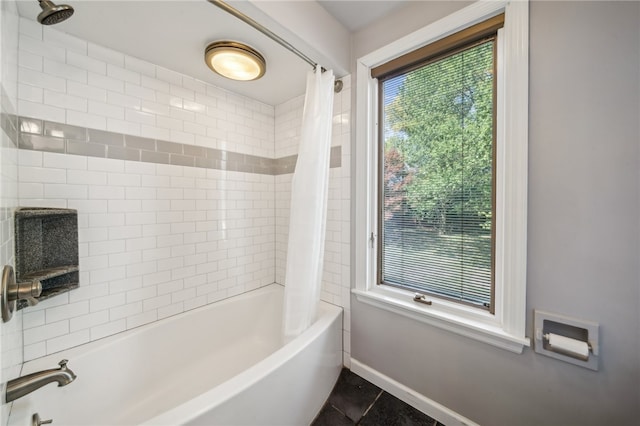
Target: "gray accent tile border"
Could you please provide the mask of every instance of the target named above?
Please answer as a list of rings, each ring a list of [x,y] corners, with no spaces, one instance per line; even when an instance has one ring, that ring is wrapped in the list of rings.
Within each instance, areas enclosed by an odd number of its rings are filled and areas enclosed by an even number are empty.
[[[129,148],[120,146],[107,146],[107,158],[126,160],[133,161],[141,161],[140,152],[139,150]]]
[[[100,130],[92,129],[87,129],[88,133],[88,137],[86,141],[88,142],[108,145],[113,146],[124,147],[124,135]]]
[[[19,141],[19,148],[24,149],[60,153],[65,153],[65,140],[61,139],[31,134],[21,134]]]
[[[294,172],[297,159],[297,155],[293,155],[291,156],[283,157],[277,160],[277,164],[275,166],[274,174],[277,175],[292,173]]]
[[[19,139],[18,146],[22,149],[106,158],[213,169],[270,175],[292,174],[295,169],[297,155],[274,159],[229,151],[147,138],[75,126],[26,117],[18,117],[12,121],[18,124]],[[341,168],[341,146],[331,147],[330,168]],[[3,125],[9,120],[3,116]]]
[[[79,127],[65,124],[43,121],[43,135],[58,139],[75,140],[82,142],[88,142],[87,132],[88,133],[86,128]]]
[[[19,141],[18,123],[17,122],[14,115],[3,112],[0,113],[0,125],[3,130],[9,138],[10,143],[15,147],[18,147]]]
[[[0,82],[0,126],[8,137],[12,147],[18,147],[19,141],[18,122],[18,118],[14,113],[14,107],[3,85]]]

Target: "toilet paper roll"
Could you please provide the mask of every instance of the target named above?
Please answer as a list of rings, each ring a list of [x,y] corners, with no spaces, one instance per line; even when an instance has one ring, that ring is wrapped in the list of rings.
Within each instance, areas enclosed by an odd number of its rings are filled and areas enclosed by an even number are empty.
[[[556,350],[571,356],[579,357],[587,360],[589,356],[589,348],[587,342],[582,341],[551,333],[545,335],[552,350]]]

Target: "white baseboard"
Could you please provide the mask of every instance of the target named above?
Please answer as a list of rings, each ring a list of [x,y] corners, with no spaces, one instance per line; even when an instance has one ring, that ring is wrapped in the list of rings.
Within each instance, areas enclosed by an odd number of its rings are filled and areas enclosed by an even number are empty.
[[[479,426],[478,424],[467,418],[434,401],[406,386],[351,357],[351,371],[355,373],[379,387],[385,391],[447,426]]]

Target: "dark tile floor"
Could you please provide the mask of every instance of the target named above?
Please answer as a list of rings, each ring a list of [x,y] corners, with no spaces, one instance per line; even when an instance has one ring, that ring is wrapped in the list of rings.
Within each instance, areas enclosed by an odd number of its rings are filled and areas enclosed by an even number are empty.
[[[345,368],[342,372],[330,396],[318,415],[313,422],[311,426],[350,426],[354,425],[373,426],[445,426],[435,420],[405,403]]]

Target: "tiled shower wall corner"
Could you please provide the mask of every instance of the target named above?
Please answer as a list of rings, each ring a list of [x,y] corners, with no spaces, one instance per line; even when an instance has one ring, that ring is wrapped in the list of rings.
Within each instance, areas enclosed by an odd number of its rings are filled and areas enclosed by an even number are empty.
[[[14,239],[12,211],[17,205],[17,141],[18,137],[17,124],[15,119],[17,100],[18,25],[17,7],[15,1],[1,1],[0,6],[0,149],[0,267],[14,264]],[[12,320],[6,323],[0,322],[0,383],[4,383],[19,374],[23,359],[22,338],[22,313],[16,312]],[[3,397],[0,403],[0,425],[7,425],[11,404],[6,404]]]
[[[32,359],[125,330],[276,281],[276,241],[286,229],[276,225],[276,177],[278,165],[286,167],[290,159],[279,160],[275,108],[221,89],[23,19],[20,24],[18,115],[75,126],[90,134],[100,129],[111,137],[124,134],[124,143],[114,151],[108,141],[91,148],[91,139],[81,147],[88,152],[74,151],[77,142],[44,132],[42,140],[32,137],[19,151],[19,185],[20,205],[68,207],[79,211],[81,288],[27,309],[24,314],[25,360]],[[198,160],[221,152],[242,160],[240,167]],[[136,145],[133,159],[123,155],[137,135],[146,145]],[[333,287],[322,296],[333,303],[342,301]],[[245,169],[247,159],[256,160],[258,169]],[[184,163],[188,147],[195,163]],[[260,168],[275,160],[274,170]],[[348,148],[340,150],[343,164]]]
[[[329,195],[321,298],[326,301],[344,307],[343,337],[344,363],[349,368],[350,352],[350,165],[350,146],[351,80],[348,76],[342,79],[344,86],[342,92],[334,94],[332,137],[332,147],[341,147],[341,158],[340,167],[330,168]],[[288,156],[297,153],[300,134],[304,96],[300,96],[275,107],[276,157]],[[288,236],[289,212],[292,174],[280,174],[275,177],[276,196],[275,200],[276,210],[276,282],[284,283]]]

